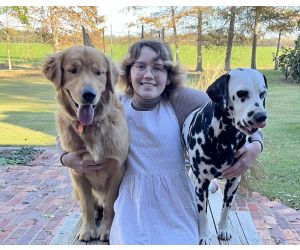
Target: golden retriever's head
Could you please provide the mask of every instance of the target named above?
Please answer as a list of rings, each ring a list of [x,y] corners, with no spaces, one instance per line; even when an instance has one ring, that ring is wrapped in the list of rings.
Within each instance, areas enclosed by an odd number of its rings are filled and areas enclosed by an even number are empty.
[[[83,46],[74,46],[63,51],[52,55],[47,59],[43,67],[43,72],[49,80],[53,82],[57,91],[62,95],[59,97],[64,99],[63,104],[69,106],[65,108],[70,112],[73,111],[82,125],[86,126],[92,123],[94,116],[94,111],[98,104],[106,102],[110,92],[114,93],[114,85],[117,80],[119,75],[116,67],[105,55],[94,48]]]

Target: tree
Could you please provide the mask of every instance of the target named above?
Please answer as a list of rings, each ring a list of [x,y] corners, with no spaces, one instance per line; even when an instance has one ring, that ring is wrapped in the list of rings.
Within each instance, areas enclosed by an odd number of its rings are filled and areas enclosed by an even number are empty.
[[[184,28],[191,34],[193,34],[195,30],[197,31],[195,35],[196,37],[197,54],[196,59],[196,66],[195,71],[202,72],[203,70],[203,61],[202,48],[204,45],[204,39],[203,35],[205,27],[207,26],[208,20],[208,16],[212,11],[212,7],[194,6],[196,7],[188,7],[184,9],[181,10],[181,16],[184,17],[183,19],[185,23],[185,27]]]
[[[202,31],[203,17],[203,13],[201,9],[201,7],[197,7],[198,16],[197,35],[197,56],[196,69],[194,70],[202,72],[203,71],[202,60]]]
[[[147,24],[157,29],[163,30],[163,28],[168,29],[172,29],[174,41],[176,58],[176,62],[178,62],[180,58],[179,57],[179,45],[178,36],[177,32],[178,32],[179,21],[184,17],[183,12],[186,8],[187,7],[173,6],[167,6],[165,7],[160,7],[158,11],[156,8],[153,12],[151,12],[149,16],[145,16],[141,17],[141,20],[143,24]]]
[[[229,71],[231,68],[231,56],[233,44],[234,36],[235,14],[236,16],[236,6],[232,6],[231,8],[230,6],[230,22],[228,31],[228,35],[226,49],[225,66],[225,71]]]
[[[10,52],[10,40],[11,34],[10,36],[9,21],[9,16],[16,18],[17,20],[23,24],[27,25],[29,24],[28,7],[23,6],[17,7],[19,6],[14,6],[12,7],[0,7],[0,14],[5,14],[5,28],[4,28],[6,39],[7,51],[8,69],[11,70],[12,70],[12,66]]]
[[[298,8],[284,7],[276,7],[271,19],[267,28],[269,31],[278,32],[278,36],[277,45],[274,61],[275,62],[274,69],[277,70],[278,68],[278,58],[280,47],[281,37],[285,34],[293,32],[297,27],[297,23],[300,18],[300,11]]]
[[[238,21],[240,31],[245,34],[248,35],[248,33],[251,37],[252,52],[251,55],[251,68],[256,69],[256,53],[257,45],[262,27],[264,27],[264,26],[272,16],[270,13],[274,12],[274,7],[264,7],[260,6],[258,7],[240,7],[241,13],[239,19],[239,23]]]
[[[253,32],[252,39],[252,48],[251,63],[251,67],[252,69],[256,69],[256,55],[257,43],[259,34],[260,22],[260,16],[262,12],[262,7],[255,7],[253,8],[254,16]]]
[[[103,30],[104,16],[99,15],[97,7],[93,6],[79,6],[81,7],[73,6],[66,7],[60,6],[51,6],[47,7],[33,7],[32,9],[34,10],[36,21],[38,21],[42,30],[44,34],[50,34],[51,38],[51,44],[53,45],[54,51],[58,51],[62,49],[66,44],[69,40],[64,37],[72,34],[74,37],[74,31],[77,31],[77,35],[74,40],[76,44],[80,38],[82,40],[81,33],[81,25],[83,25],[91,34],[95,34],[99,36],[103,35]],[[102,42],[104,39],[98,39]],[[94,42],[95,46],[97,44]]]

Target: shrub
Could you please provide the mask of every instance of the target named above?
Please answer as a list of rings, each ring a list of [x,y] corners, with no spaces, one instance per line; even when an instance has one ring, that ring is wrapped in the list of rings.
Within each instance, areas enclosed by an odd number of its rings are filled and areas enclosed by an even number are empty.
[[[278,58],[278,66],[279,68],[283,73],[286,79],[290,78],[294,80],[296,83],[300,83],[300,34],[298,38],[295,42],[295,47],[294,49],[290,48],[285,48],[284,46],[281,50],[281,54]]]

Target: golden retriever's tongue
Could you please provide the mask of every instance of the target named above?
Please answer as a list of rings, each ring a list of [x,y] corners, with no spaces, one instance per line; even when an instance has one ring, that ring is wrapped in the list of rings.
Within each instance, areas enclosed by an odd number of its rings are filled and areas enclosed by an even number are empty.
[[[92,123],[94,116],[94,110],[91,105],[84,105],[80,107],[79,112],[79,122],[84,126],[86,126]]]

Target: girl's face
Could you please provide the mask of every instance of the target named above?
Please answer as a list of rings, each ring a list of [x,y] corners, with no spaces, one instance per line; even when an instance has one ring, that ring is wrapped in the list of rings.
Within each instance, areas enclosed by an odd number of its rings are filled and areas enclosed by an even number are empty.
[[[135,95],[136,94],[142,98],[147,99],[153,99],[159,97],[163,92],[165,88],[169,83],[168,79],[167,68],[163,64],[162,59],[155,60],[156,56],[156,52],[148,46],[144,46],[141,50],[140,56],[133,64],[131,68],[130,75],[131,80]]]

